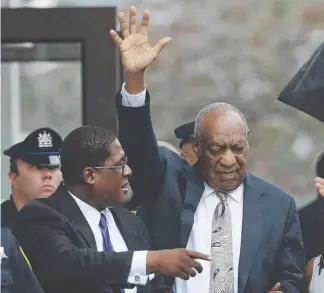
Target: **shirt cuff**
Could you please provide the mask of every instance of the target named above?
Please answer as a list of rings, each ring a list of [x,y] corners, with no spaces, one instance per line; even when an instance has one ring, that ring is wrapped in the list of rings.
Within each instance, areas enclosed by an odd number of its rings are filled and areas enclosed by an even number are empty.
[[[146,264],[147,252],[149,251],[134,251],[133,256],[130,273],[128,277],[127,281],[129,284],[138,285],[143,285],[143,286],[147,284],[148,278],[146,271]]]
[[[144,86],[144,90],[141,92],[137,94],[131,94],[126,91],[125,86],[125,81],[122,86],[121,92],[122,100],[122,105],[126,107],[140,107],[144,105],[145,104],[146,92],[146,86]]]

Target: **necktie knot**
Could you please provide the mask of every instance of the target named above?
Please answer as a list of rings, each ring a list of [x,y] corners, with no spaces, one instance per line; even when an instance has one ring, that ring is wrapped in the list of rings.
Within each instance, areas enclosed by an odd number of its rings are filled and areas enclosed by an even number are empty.
[[[226,202],[227,200],[227,198],[228,194],[223,192],[216,192],[217,197],[221,200],[219,201]]]
[[[107,220],[104,214],[102,213],[100,213],[100,216],[99,227],[103,229],[107,227]]]

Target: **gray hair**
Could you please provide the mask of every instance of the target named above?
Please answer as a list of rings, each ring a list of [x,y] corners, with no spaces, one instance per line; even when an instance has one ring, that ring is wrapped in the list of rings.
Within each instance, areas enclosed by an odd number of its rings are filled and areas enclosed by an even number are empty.
[[[201,123],[208,113],[213,112],[220,113],[231,112],[237,114],[241,117],[244,124],[246,137],[247,137],[249,130],[246,120],[242,112],[237,108],[230,104],[223,102],[217,102],[209,105],[200,110],[197,116],[196,117],[194,131],[194,136],[196,140],[202,137],[201,128]]]

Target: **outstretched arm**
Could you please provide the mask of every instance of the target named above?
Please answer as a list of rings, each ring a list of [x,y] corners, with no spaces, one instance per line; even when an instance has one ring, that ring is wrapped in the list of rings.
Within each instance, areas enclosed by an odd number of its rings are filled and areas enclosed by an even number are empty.
[[[118,15],[123,38],[119,37],[115,31],[110,32],[111,36],[120,52],[126,81],[121,90],[116,97],[117,110],[119,119],[119,138],[128,158],[129,165],[133,171],[133,175],[131,179],[132,187],[135,195],[134,204],[145,204],[149,205],[154,204],[156,196],[164,178],[164,164],[159,152],[157,142],[154,133],[151,119],[150,108],[150,97],[145,87],[144,80],[144,71],[148,67],[158,58],[161,51],[172,38],[166,38],[162,39],[152,48],[148,42],[148,36],[149,20],[150,16],[148,10],[144,13],[139,31],[137,33],[136,22],[136,9],[133,5],[130,9],[130,17],[129,26],[127,25],[123,12]]]

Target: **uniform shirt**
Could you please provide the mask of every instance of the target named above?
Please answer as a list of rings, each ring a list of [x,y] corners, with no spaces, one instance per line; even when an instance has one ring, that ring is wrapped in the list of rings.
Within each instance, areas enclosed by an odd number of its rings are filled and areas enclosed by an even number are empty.
[[[16,223],[18,217],[18,213],[19,213],[13,201],[12,196],[7,200],[1,203],[1,227],[5,227],[10,229],[11,231]]]
[[[16,240],[10,231],[6,228],[1,228],[1,249],[0,253],[1,263],[1,292],[6,293],[44,293],[40,286],[37,280],[18,245]]]

